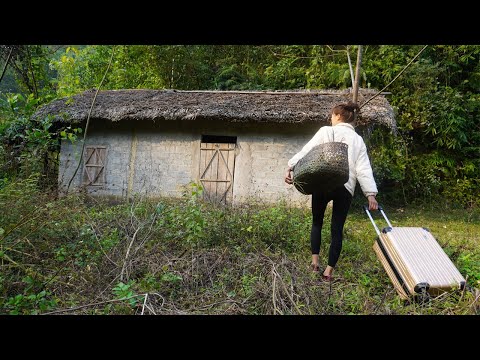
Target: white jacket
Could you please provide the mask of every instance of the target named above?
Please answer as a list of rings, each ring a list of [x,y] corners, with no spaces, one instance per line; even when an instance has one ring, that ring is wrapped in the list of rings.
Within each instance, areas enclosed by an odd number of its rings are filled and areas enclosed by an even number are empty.
[[[294,155],[288,162],[289,167],[293,168],[299,160],[311,150],[315,146],[319,144],[332,141],[332,129],[335,141],[341,141],[348,144],[349,174],[349,181],[343,185],[353,196],[357,178],[365,196],[374,195],[378,193],[371,166],[367,153],[366,146],[361,136],[356,133],[353,126],[347,123],[340,123],[334,126],[325,126],[321,127],[309,142],[303,147],[301,151]]]

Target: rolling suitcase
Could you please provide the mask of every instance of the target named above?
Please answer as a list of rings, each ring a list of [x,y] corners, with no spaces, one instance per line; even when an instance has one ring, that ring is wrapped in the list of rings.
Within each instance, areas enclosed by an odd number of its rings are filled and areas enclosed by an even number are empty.
[[[433,236],[428,229],[420,227],[393,227],[381,207],[378,208],[389,226],[380,231],[370,213],[367,206],[363,206],[375,229],[378,236],[373,246],[374,251],[382,264],[400,297],[406,300],[419,295],[423,297],[431,295],[435,296],[447,291],[464,288],[466,281]]]

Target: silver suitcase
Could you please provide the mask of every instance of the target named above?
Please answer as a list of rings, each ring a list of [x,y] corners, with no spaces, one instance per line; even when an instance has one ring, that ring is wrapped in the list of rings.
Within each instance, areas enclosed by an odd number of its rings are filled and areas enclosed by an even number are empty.
[[[393,227],[381,207],[378,208],[389,226],[380,231],[372,217],[367,206],[363,206],[373,225],[378,236],[373,246],[375,252],[382,264],[400,297],[406,299],[419,295],[431,295],[435,296],[447,291],[463,288],[467,282],[427,228],[419,227]]]

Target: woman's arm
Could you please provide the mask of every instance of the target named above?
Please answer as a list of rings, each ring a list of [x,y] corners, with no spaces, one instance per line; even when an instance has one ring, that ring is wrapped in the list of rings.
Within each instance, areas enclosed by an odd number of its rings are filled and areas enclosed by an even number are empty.
[[[376,183],[373,176],[373,171],[368,157],[367,150],[365,145],[362,140],[360,152],[356,164],[356,175],[362,190],[364,194],[367,198],[369,203],[369,209],[374,210],[378,209],[378,204],[376,200],[376,196],[378,192],[377,188]]]
[[[325,142],[325,132],[324,128],[326,127],[321,127],[308,143],[304,145],[304,147],[288,161],[288,164],[289,168],[293,169],[297,162],[310,151],[313,147],[322,143]]]

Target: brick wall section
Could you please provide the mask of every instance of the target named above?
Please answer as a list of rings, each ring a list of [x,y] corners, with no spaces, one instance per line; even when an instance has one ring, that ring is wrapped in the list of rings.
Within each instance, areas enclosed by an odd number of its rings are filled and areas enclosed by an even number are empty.
[[[200,135],[214,135],[237,136],[237,143],[233,189],[233,204],[239,204],[245,202],[274,203],[283,199],[292,205],[303,206],[310,206],[310,196],[301,195],[293,186],[285,184],[284,175],[288,161],[313,135],[317,131],[317,126],[285,126],[278,124],[215,123],[204,121],[177,122],[173,121],[157,122],[136,122],[114,123],[97,121],[90,129],[87,138],[87,145],[106,145],[108,149],[106,165],[106,183],[103,189],[88,189],[89,192],[101,195],[127,196],[130,168],[132,143],[136,135],[137,141],[132,192],[149,196],[180,196],[188,184],[192,181],[199,183]],[[59,183],[64,190],[78,163],[81,140],[74,145],[64,141],[62,145],[60,160]],[[79,187],[83,173],[83,163],[71,187]]]
[[[101,195],[105,195],[126,196],[128,176],[128,170],[131,142],[131,132],[123,130],[113,132],[109,131],[100,131],[96,130],[88,133],[86,142],[86,146],[90,145],[107,146],[107,157],[105,167],[105,184],[104,188],[90,187],[89,192]],[[74,144],[67,141],[62,141],[61,147],[59,173],[59,182],[61,190],[65,190],[70,180],[74,173],[78,163],[83,142],[80,140]],[[83,160],[75,178],[70,187],[79,187],[83,178]]]
[[[300,193],[291,185],[287,185],[284,181],[284,176],[287,166],[288,160],[299,151],[310,138],[309,136],[290,136],[286,134],[278,134],[267,136],[250,135],[246,134],[238,137],[238,143],[239,151],[236,159],[236,163],[234,189],[234,202],[239,203],[253,201],[266,202],[270,203],[284,200],[291,204],[301,205],[302,206],[310,203],[310,196],[305,196]]]
[[[193,157],[192,145],[194,139],[192,134],[151,132],[137,131],[138,143],[135,164],[135,174],[132,192],[148,195],[148,194],[164,196],[181,196],[184,189],[193,179],[192,177]]]

